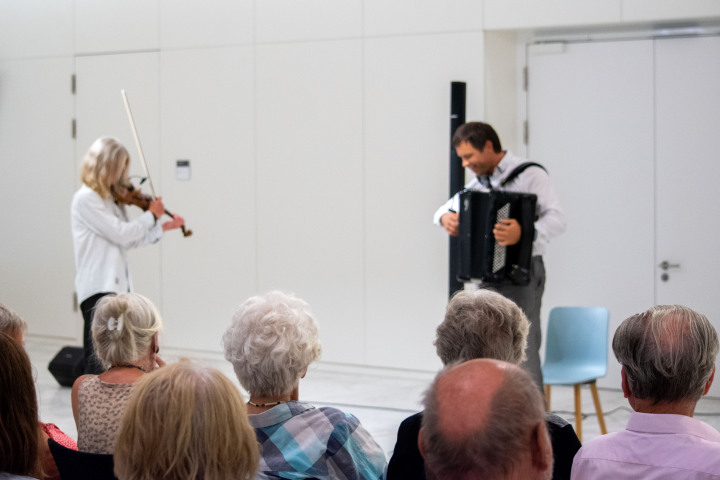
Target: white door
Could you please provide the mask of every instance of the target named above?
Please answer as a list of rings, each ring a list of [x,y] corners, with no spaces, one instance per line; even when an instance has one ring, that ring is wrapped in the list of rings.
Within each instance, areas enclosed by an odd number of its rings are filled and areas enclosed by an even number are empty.
[[[567,217],[567,232],[551,241],[545,256],[547,281],[543,304],[543,319],[552,307],[560,305],[604,306],[610,310],[611,333],[622,320],[631,314],[645,309],[653,303],[653,239],[654,233],[653,200],[653,138],[652,51],[652,41],[561,44],[534,46],[528,50],[529,72],[528,115],[529,123],[529,158],[547,167]],[[608,376],[598,382],[603,386],[617,389],[620,385],[620,368],[611,353]]]
[[[685,304],[707,315],[720,331],[720,296],[715,292],[720,284],[720,254],[714,246],[720,238],[714,207],[720,203],[720,190],[716,187],[720,174],[719,152],[720,110],[720,37],[693,38],[602,42],[531,46],[528,55],[529,74],[528,113],[530,138],[528,148],[531,159],[552,167],[550,171],[568,216],[568,231],[550,246],[548,257],[548,285],[543,311],[560,304],[608,306],[611,313],[611,335],[621,320],[654,304]],[[600,385],[618,388],[619,368],[611,352],[608,378]],[[720,396],[720,382],[712,388],[710,395]]]
[[[126,146],[131,158],[131,175],[143,176],[143,171],[126,114],[120,91],[126,89],[144,153],[155,188],[159,188],[162,182],[158,157],[160,149],[159,74],[159,53],[138,53],[130,54],[88,56],[76,58],[77,89],[76,100],[78,169],[77,175],[79,179],[79,160],[95,139],[101,136],[117,137]],[[160,289],[161,265],[160,244],[134,250],[130,254],[130,264],[135,290],[149,298],[160,308],[161,293]],[[142,213],[137,207],[129,206],[128,210],[131,215]],[[150,193],[147,186],[143,186],[144,193]]]

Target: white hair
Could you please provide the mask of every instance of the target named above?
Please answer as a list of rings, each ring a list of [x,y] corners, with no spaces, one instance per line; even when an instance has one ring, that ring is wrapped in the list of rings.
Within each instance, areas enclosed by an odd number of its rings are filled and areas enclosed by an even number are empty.
[[[303,300],[292,295],[277,291],[273,291],[264,295],[254,296],[245,301],[236,311],[229,327],[223,336],[223,343],[226,360],[231,362],[240,383],[250,394],[267,397],[275,397],[292,392],[310,364],[319,358],[321,351],[317,324],[311,313],[309,305]]]

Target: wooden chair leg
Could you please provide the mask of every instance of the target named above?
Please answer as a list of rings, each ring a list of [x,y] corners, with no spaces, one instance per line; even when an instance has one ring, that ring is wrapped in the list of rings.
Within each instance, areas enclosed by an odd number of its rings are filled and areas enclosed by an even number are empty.
[[[546,406],[546,410],[548,413],[551,409],[551,385],[544,385],[545,400]]]
[[[581,384],[574,384],[575,415],[575,420],[576,424],[575,428],[577,436],[582,444],[582,421],[581,398]]]
[[[597,387],[595,381],[589,384],[592,394],[596,412],[600,428],[602,434],[607,434],[607,431],[602,410],[598,393]]]

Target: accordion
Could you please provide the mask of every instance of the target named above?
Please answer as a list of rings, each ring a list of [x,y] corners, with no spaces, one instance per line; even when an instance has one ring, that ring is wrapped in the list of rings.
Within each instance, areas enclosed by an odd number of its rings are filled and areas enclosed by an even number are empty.
[[[458,279],[462,281],[479,280],[484,283],[502,283],[511,282],[518,285],[527,285],[530,280],[530,264],[532,256],[532,245],[535,235],[534,223],[537,195],[502,191],[483,192],[470,190],[465,190],[460,193],[458,256]],[[494,225],[504,219],[515,218],[521,226],[521,239],[517,244],[509,246],[498,246],[493,234]]]

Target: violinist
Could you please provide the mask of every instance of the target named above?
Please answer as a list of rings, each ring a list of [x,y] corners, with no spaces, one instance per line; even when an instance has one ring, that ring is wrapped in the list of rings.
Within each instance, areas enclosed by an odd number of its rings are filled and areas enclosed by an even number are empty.
[[[125,147],[114,138],[102,137],[94,142],[83,158],[81,178],[83,184],[73,197],[71,207],[71,222],[76,270],[75,287],[84,321],[84,347],[85,373],[99,374],[102,370],[94,355],[91,334],[92,316],[95,305],[103,296],[114,293],[124,293],[132,290],[127,255],[127,250],[155,243],[160,240],[164,231],[184,227],[184,219],[178,215],[173,215],[172,220],[161,224],[157,221],[166,213],[161,197],[151,199],[144,213],[130,221],[124,203],[128,203],[122,195],[114,195],[114,191],[127,192],[130,182],[128,176],[130,157]]]

